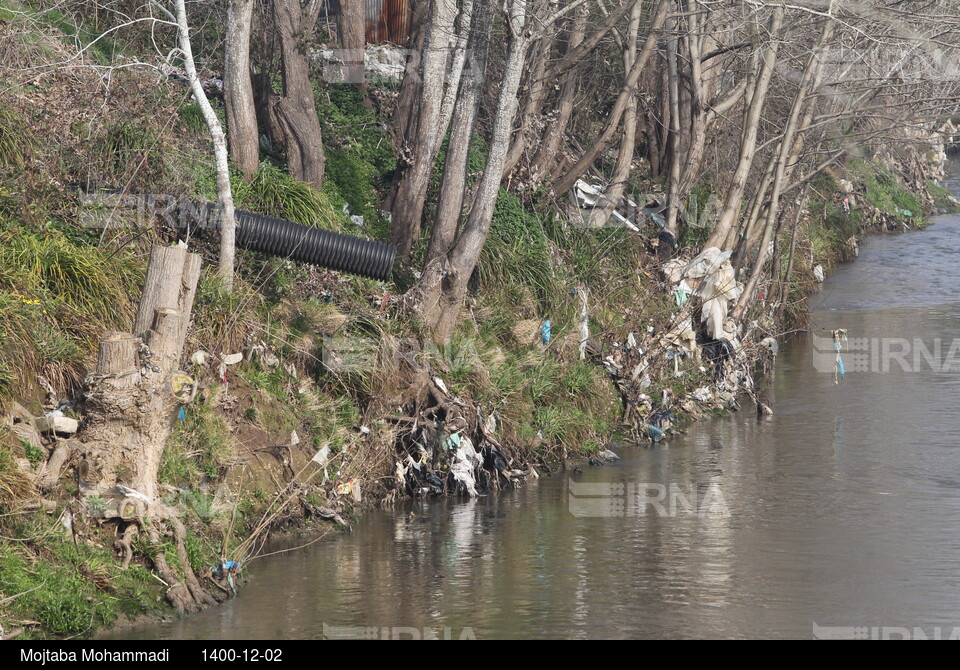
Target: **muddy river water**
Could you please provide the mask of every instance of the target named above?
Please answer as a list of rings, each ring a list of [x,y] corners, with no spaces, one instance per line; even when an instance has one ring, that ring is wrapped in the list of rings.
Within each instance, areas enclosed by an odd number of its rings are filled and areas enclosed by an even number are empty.
[[[501,638],[944,637],[960,635],[960,216],[942,216],[926,231],[868,239],[857,262],[839,268],[813,300],[812,331],[783,347],[765,392],[776,414],[760,421],[752,410],[701,422],[658,448],[621,449],[622,462],[604,468],[585,468],[580,478],[561,473],[523,489],[468,501],[412,502],[364,516],[351,533],[252,564],[252,580],[228,605],[174,622],[126,632],[128,638],[496,637]],[[836,384],[830,329],[846,328],[850,339],[842,349],[846,376]]]

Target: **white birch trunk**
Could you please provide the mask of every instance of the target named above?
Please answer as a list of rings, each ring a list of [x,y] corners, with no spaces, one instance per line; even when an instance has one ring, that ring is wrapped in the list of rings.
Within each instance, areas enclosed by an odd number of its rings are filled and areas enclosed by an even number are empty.
[[[175,0],[176,17],[180,48],[183,54],[185,71],[194,96],[201,109],[212,138],[216,164],[218,201],[220,212],[220,231],[221,243],[219,261],[219,271],[226,291],[232,290],[235,258],[235,213],[229,171],[228,153],[226,139],[221,125],[203,89],[198,76],[193,56],[185,7],[185,0]]]

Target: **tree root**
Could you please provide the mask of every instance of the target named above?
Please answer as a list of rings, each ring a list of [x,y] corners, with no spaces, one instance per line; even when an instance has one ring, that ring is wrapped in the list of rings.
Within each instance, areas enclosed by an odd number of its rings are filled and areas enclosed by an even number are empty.
[[[185,544],[186,531],[182,523],[171,509],[163,509],[153,515],[148,533],[149,542],[158,548],[152,558],[155,567],[160,576],[169,587],[166,596],[168,602],[180,612],[196,610],[219,603],[200,583],[190,564]],[[177,557],[184,573],[182,579],[169,565],[163,552],[158,550],[162,538],[156,527],[168,521],[172,529],[172,535],[176,543]],[[126,539],[126,531],[123,539]]]
[[[137,523],[130,523],[124,530],[122,536],[116,541],[115,546],[123,552],[123,556],[121,570],[127,570],[133,557],[133,550],[131,544],[134,535],[136,535],[139,529]]]
[[[73,440],[56,439],[56,446],[52,454],[41,472],[38,476],[37,483],[43,491],[50,491],[55,487],[72,455],[74,455]]]
[[[212,597],[219,602],[227,601],[232,595],[231,591],[227,587],[223,585],[216,579],[211,577],[209,580],[215,587],[221,591],[223,595],[219,597],[219,594],[212,594]]]
[[[168,601],[178,612],[191,611],[198,609],[196,602],[187,587],[181,583],[179,577],[169,566],[163,553],[159,548],[161,542],[160,535],[156,529],[152,528],[148,533],[149,541],[158,548],[152,559],[155,567],[161,578],[169,586],[165,597]]]
[[[204,607],[218,604],[224,598],[218,598],[202,585],[191,566],[185,543],[186,529],[173,510],[164,508],[149,517],[149,525],[142,516],[126,524],[113,546],[121,553],[121,569],[128,569],[135,554],[131,543],[142,527],[147,534],[148,540],[156,549],[151,558],[157,576],[169,587],[165,598],[179,612],[200,610]],[[182,578],[169,564],[161,548],[163,534],[173,537],[176,545],[177,559],[182,567],[183,574]],[[169,523],[169,530],[160,533],[164,523]],[[211,578],[209,581],[222,590],[225,590]]]
[[[217,602],[206,589],[202,587],[191,566],[189,560],[185,545],[185,537],[186,531],[181,521],[173,516],[167,519],[173,527],[177,546],[177,552],[179,560],[184,570],[186,584],[196,603],[202,606],[216,605]]]

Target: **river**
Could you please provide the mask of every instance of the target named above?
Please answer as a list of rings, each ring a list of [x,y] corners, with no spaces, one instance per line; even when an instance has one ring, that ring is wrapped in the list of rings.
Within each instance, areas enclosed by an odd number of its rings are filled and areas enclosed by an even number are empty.
[[[960,323],[960,216],[942,216],[926,231],[868,238],[858,261],[838,268],[814,299],[810,334],[793,339],[780,353],[766,393],[776,413],[761,420],[750,410],[703,422],[656,448],[623,449],[618,464],[544,478],[526,488],[468,501],[412,502],[367,514],[350,533],[252,564],[252,581],[228,604],[175,622],[124,632],[124,637],[209,639],[359,637],[543,638],[676,638],[947,637],[960,634],[960,350],[950,351]],[[842,349],[847,375],[835,384],[829,331],[845,327],[851,340]]]

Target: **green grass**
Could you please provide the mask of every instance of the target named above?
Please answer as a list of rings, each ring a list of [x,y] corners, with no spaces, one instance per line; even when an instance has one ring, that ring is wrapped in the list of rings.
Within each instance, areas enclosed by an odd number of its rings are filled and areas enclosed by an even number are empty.
[[[294,179],[281,169],[267,162],[263,162],[249,184],[241,178],[233,179],[235,201],[238,207],[251,210],[262,214],[286,219],[305,225],[333,230],[338,230],[343,222],[326,194]]]
[[[47,298],[43,302],[55,307],[60,306],[90,315],[101,324],[114,321],[131,315],[130,292],[141,280],[141,272],[136,265],[127,260],[109,256],[99,250],[73,244],[61,234],[23,234],[0,236],[0,281],[0,286],[10,291],[18,290],[24,293],[36,293],[38,298]]]
[[[200,107],[195,101],[191,100],[181,105],[179,109],[179,114],[181,119],[186,127],[196,134],[201,135],[209,132],[206,124],[206,120]]]
[[[485,288],[503,286],[503,277],[510,276],[510,283],[528,290],[536,305],[537,315],[546,318],[565,297],[566,291],[559,275],[551,244],[540,219],[525,209],[519,198],[501,189],[496,204],[489,234],[480,257],[479,266],[481,281]]]
[[[176,422],[173,433],[164,450],[161,460],[158,476],[159,481],[181,487],[192,487],[200,484],[202,480],[217,480],[224,475],[228,467],[236,458],[236,447],[225,418],[216,408],[216,399],[212,394],[196,400],[185,408],[185,420]]]
[[[274,398],[286,402],[289,397],[291,379],[286,371],[279,367],[275,367],[263,369],[258,366],[251,366],[240,373],[253,387],[266,393]]]
[[[23,168],[34,145],[34,138],[22,116],[10,106],[0,103],[0,167],[6,167],[18,169]]]
[[[141,280],[142,268],[139,262],[122,255],[110,256],[95,248],[76,244],[58,231],[49,231],[43,234],[20,231],[0,232],[0,388],[0,398],[16,393],[19,383],[32,379],[37,372],[46,375],[62,393],[80,382],[98,337],[107,331],[127,326],[133,315],[132,293]]]
[[[28,545],[3,542],[0,546],[0,598],[21,595],[5,605],[0,618],[37,621],[39,625],[28,627],[26,638],[51,638],[91,634],[97,629],[112,625],[121,614],[131,617],[143,614],[158,615],[169,611],[163,602],[163,586],[142,566],[134,564],[124,572],[110,550],[102,546],[75,544],[64,536],[58,521],[42,518],[5,531],[39,538]],[[5,622],[8,630],[15,627]]]
[[[20,441],[26,457],[34,467],[46,459],[46,452],[42,449],[35,447],[25,440],[21,438]]]
[[[325,154],[327,159],[324,191],[333,203],[340,205],[341,198],[349,207],[351,214],[365,216],[363,233],[378,239],[387,239],[389,223],[379,215],[379,204],[388,187],[391,176],[396,167],[396,151],[389,139],[385,124],[377,116],[376,112],[366,106],[362,95],[355,86],[335,84],[317,88],[316,101],[324,135]]]
[[[917,222],[922,220],[924,212],[922,201],[918,195],[905,189],[891,172],[883,166],[863,160],[853,160],[848,166],[851,171],[862,179],[865,190],[865,199],[881,211],[887,214],[895,216],[898,220],[906,221],[912,218]]]

